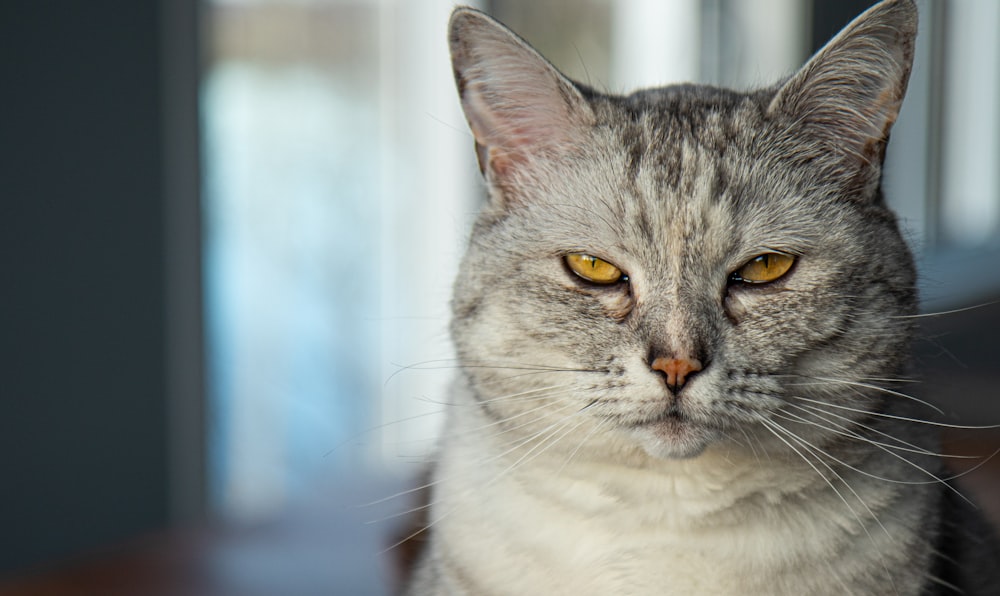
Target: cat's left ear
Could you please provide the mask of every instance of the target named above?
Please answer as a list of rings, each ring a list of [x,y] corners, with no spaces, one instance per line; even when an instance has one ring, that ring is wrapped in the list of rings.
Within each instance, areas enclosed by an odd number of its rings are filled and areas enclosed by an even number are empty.
[[[530,168],[533,162],[548,155],[569,151],[582,140],[583,132],[594,123],[593,112],[575,85],[560,73],[536,51],[507,28],[481,12],[467,8],[457,8],[452,15],[449,28],[449,39],[454,73],[463,109],[475,138],[481,171],[493,182],[507,178],[519,169]]]
[[[887,0],[876,5],[855,19],[822,49],[797,73],[780,88],[767,109],[770,115],[784,115],[795,128],[795,134],[803,134],[819,142],[816,152],[829,152],[836,156],[838,173],[856,177],[872,170],[869,166],[881,166],[890,129],[899,113],[911,71],[917,27],[917,13],[913,0]]]

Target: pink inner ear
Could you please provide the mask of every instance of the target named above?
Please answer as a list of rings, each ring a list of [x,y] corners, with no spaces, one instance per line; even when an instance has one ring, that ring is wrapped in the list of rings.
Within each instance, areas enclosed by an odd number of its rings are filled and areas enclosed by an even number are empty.
[[[769,109],[782,111],[805,125],[805,129],[852,163],[868,164],[879,159],[889,132],[899,112],[907,84],[912,61],[916,22],[914,7],[906,3],[884,3],[874,7],[859,17],[832,40],[778,91]]]
[[[562,152],[578,144],[584,130],[593,123],[593,114],[588,104],[573,84],[563,76],[533,49],[500,24],[479,13],[460,12],[453,20],[451,41],[453,64],[464,111],[479,148],[480,168],[500,176],[510,175],[512,168],[525,165],[542,156]]]
[[[529,73],[537,78],[520,80],[510,86],[504,77],[493,76],[484,80],[466,84],[463,96],[463,107],[476,140],[484,149],[481,155],[497,175],[507,174],[513,165],[528,162],[539,155],[555,153],[569,149],[577,142],[587,119],[577,112],[583,112],[585,105],[572,106],[566,101],[573,96],[558,88],[565,83],[552,78],[548,73]]]

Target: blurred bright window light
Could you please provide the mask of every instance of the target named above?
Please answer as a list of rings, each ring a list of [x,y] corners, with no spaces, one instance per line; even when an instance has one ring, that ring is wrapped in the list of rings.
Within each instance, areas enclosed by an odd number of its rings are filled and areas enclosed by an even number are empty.
[[[215,510],[234,517],[261,516],[320,486],[340,482],[345,470],[374,472],[423,458],[433,439],[435,425],[426,414],[440,410],[449,371],[403,372],[387,382],[394,371],[426,361],[451,361],[446,331],[448,292],[477,195],[471,143],[455,98],[444,33],[452,2],[217,2],[211,4],[210,60],[203,87],[206,170],[206,271],[210,393],[210,482]],[[382,420],[418,422],[398,424],[392,441],[382,443]]]

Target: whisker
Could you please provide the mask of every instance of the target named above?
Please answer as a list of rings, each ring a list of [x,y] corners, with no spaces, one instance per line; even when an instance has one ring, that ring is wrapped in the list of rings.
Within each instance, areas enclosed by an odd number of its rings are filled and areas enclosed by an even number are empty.
[[[919,384],[923,383],[922,379],[899,377],[894,378],[872,377],[865,377],[858,380],[869,382],[899,383]]]
[[[893,583],[892,577],[885,562],[884,558],[867,526],[847,500],[828,478],[824,475],[804,456],[793,446],[782,438],[776,431],[782,432],[816,457],[818,462],[825,466],[855,497],[885,534],[888,539],[894,542],[895,538],[891,535],[876,515],[849,483],[827,463],[823,461],[813,450],[817,449],[809,443],[800,438],[794,433],[778,424],[766,419],[761,419],[767,429],[794,451],[819,474],[845,505],[868,537],[875,549],[887,578]],[[893,584],[893,593],[897,591]]]
[[[541,455],[546,449],[550,448],[566,436],[586,422],[586,420],[582,420],[571,427],[553,440],[550,440],[557,434],[553,432],[548,439],[543,440],[533,447],[513,464],[498,475],[496,480],[529,462]],[[579,414],[579,411],[567,417],[562,423],[566,424],[568,420]],[[542,449],[532,456],[531,454],[540,448]]]
[[[570,420],[585,410],[589,405],[536,433],[502,455],[509,453],[526,444],[548,434],[548,437],[541,440],[513,463],[494,477],[485,487],[489,487],[512,471],[541,455],[547,447],[551,447],[578,427],[586,422],[585,420],[578,422],[553,440],[557,433],[569,424]],[[455,509],[451,509],[404,538],[383,550],[380,554],[384,554],[396,548],[415,537],[429,530],[448,516]],[[426,488],[441,481],[435,481],[421,488]],[[486,461],[498,459],[493,457]],[[417,508],[418,511],[426,506]],[[413,489],[404,492],[413,492]],[[542,448],[538,453],[532,454]]]
[[[993,305],[1000,303],[1000,301],[995,300],[984,303],[966,307],[944,311],[933,312],[929,313],[921,313],[913,315],[898,315],[892,316],[889,318],[902,319],[909,319],[933,317],[941,316],[969,311]]]
[[[895,484],[917,486],[935,484],[941,484],[973,507],[978,508],[976,504],[948,482],[972,472],[1000,452],[1000,448],[983,461],[963,473],[943,478],[898,454],[882,446],[876,442],[868,441],[869,443],[926,475],[933,480],[921,481],[906,481],[889,478],[870,473],[844,462],[828,453],[822,452],[830,459],[858,473],[877,480]],[[791,416],[798,418],[804,423],[810,423],[786,411]]]
[[[890,540],[894,539],[871,509],[857,493],[830,465],[825,462],[807,447],[808,443],[803,440],[789,430],[774,422],[766,419],[761,419],[760,422],[777,438],[792,450],[819,475],[840,499],[851,513],[877,550],[876,543],[867,526],[862,520],[860,516],[850,504],[846,498],[836,487],[831,480],[824,475],[814,464],[793,445],[784,439],[780,434],[784,434],[790,439],[795,441],[815,457],[817,462],[825,466],[861,503]],[[888,571],[883,562],[883,566],[888,576]]]
[[[423,533],[429,530],[432,524],[427,524],[387,547],[378,553],[379,556],[384,555],[408,542]]]
[[[423,371],[432,370],[472,369],[521,370],[536,372],[602,372],[595,369],[559,367],[516,362],[504,363],[505,362],[491,363],[483,361],[464,361],[454,358],[436,359],[423,361],[407,365],[396,363],[390,363],[399,368],[387,377],[384,384],[388,384],[394,377],[403,372],[415,370]],[[443,363],[452,363],[447,365]]]
[[[562,384],[519,392],[482,400],[474,399],[466,403],[448,402],[433,400],[424,400],[430,403],[458,407],[477,407],[483,404],[489,404],[499,402],[503,402],[507,403],[512,402],[533,401],[547,399],[553,396],[569,393],[579,388],[574,384]],[[565,389],[562,391],[553,391],[555,389]],[[551,393],[543,393],[547,391],[552,391]]]
[[[418,492],[432,487],[451,478],[440,478],[429,482],[419,486],[413,487],[379,499],[359,505],[358,508],[366,508],[393,500],[394,499]],[[526,438],[521,438],[504,444],[500,447],[506,447],[513,444],[513,446],[502,452],[480,461],[479,464],[484,464],[501,458],[509,454],[524,445],[534,440],[558,424],[558,422],[548,426],[537,433]],[[554,410],[549,414],[553,414],[571,408],[573,404],[568,404]],[[542,416],[534,419],[515,428],[519,428],[530,425],[542,420]],[[482,427],[492,426],[494,423]],[[545,404],[546,407],[551,404]]]
[[[817,473],[843,502],[848,509],[853,514],[860,525],[864,528],[864,525],[857,514],[846,499],[827,476],[820,471],[801,451],[782,437],[779,431],[788,431],[772,421],[762,418],[759,421],[764,427],[796,454],[811,468]],[[828,465],[826,467],[830,469]]]
[[[776,413],[774,414],[779,417],[794,422],[815,426],[825,430],[860,440],[880,448],[887,453],[894,456],[933,478],[933,481],[906,481],[888,478],[870,473],[845,462],[825,451],[821,451],[823,455],[849,469],[866,476],[878,480],[896,484],[911,485],[922,485],[939,483],[943,482],[940,478],[913,462],[893,452],[889,451],[878,442],[870,440],[856,433],[839,433],[832,429],[786,411],[787,417]]]
[[[863,473],[852,466],[836,458],[831,456],[828,452],[804,439],[789,429],[776,423],[772,422],[775,428],[782,432],[816,457],[818,462],[828,469],[835,477],[841,481],[844,485],[864,507],[890,540],[895,540],[882,524],[876,515],[859,495],[842,476],[827,463],[823,461],[822,457],[826,457],[856,472]]]
[[[430,508],[434,506],[437,502],[428,502],[421,505],[407,509],[403,511],[392,513],[380,518],[367,520],[362,523],[365,525],[372,525],[386,522],[398,518],[407,516]]]
[[[954,584],[946,581],[930,573],[927,573],[923,576],[927,579],[943,587],[953,591],[958,594],[965,594],[965,591],[960,588]]]
[[[847,406],[814,400],[800,396],[790,395],[791,398],[800,400],[820,405],[853,412],[865,415],[916,423],[945,428],[964,430],[987,430],[1000,428],[1000,425],[960,425],[912,418],[879,412],[860,409]]]
[[[365,522],[367,524],[372,524],[386,521],[395,518],[400,517],[423,510],[431,507],[436,503],[431,502],[412,508],[408,510],[395,513],[386,516],[382,518]],[[551,425],[545,429],[544,429],[537,434],[519,443],[513,448],[501,454],[501,456],[511,452],[533,440],[537,438],[542,434],[544,434],[549,428],[553,428]],[[418,487],[417,490],[428,488],[447,479],[439,479],[420,487]],[[496,459],[499,457],[492,457],[479,463],[487,463]],[[376,501],[362,506],[363,507],[367,507],[378,503],[381,501]],[[539,418],[524,425],[531,424],[541,419]],[[559,423],[559,428],[564,423],[566,419],[565,419]],[[498,478],[506,472],[506,470],[497,476]],[[551,433],[554,435],[557,431]],[[516,465],[520,460],[514,464]],[[407,493],[413,491],[406,491]]]
[[[442,480],[434,480],[418,486],[403,490],[388,496],[384,497],[365,503],[356,506],[357,509],[362,509],[372,507],[376,505],[388,502],[394,499],[416,493],[423,490],[432,488]]]
[[[910,443],[877,429],[832,412],[825,411],[813,406],[801,406],[789,403],[785,405],[797,409],[812,415],[820,417],[823,421],[833,425],[847,433],[852,437],[877,445],[892,449],[928,456],[959,459],[976,459],[981,456],[956,455],[933,452]],[[831,420],[825,416],[832,416],[853,425],[900,443],[902,446],[880,442],[851,431],[848,427]],[[832,428],[820,426],[826,430],[834,431]]]
[[[576,386],[572,384],[563,384],[540,388],[481,401],[475,403],[489,403],[499,401],[522,401],[547,400],[574,391]],[[371,427],[343,441],[325,453],[323,457],[328,457],[348,444],[367,434],[392,426],[431,416],[437,416],[443,414],[445,410],[435,410],[396,420]],[[535,412],[548,406],[549,404],[542,405],[514,415],[508,418],[457,433],[451,433],[455,436],[462,436],[483,430]],[[464,404],[452,402],[442,402],[428,399],[424,399],[427,403],[431,403],[456,407],[463,407],[476,404]],[[428,439],[414,439],[407,441],[399,441],[396,445],[419,444],[426,443]],[[500,434],[507,433],[532,423],[528,423],[505,429]],[[542,392],[558,388],[569,388],[564,391],[557,391],[536,395],[529,394]]]
[[[795,375],[827,383],[834,383],[870,389],[891,395],[908,399],[932,409],[942,415],[946,413],[938,407],[926,401],[907,394],[868,383],[825,377],[813,377],[802,375]],[[797,385],[809,385],[807,384],[794,384]]]
[[[540,417],[533,420],[503,430],[495,434],[499,435],[514,431],[536,423],[543,419]],[[499,447],[503,448],[516,443],[515,448],[531,441],[530,437],[527,442],[522,439],[515,438],[515,439],[500,444]],[[547,413],[546,417],[572,408],[575,405],[571,403],[567,403],[551,412]],[[505,456],[509,451],[503,453]]]
[[[749,433],[742,426],[738,426],[738,430],[743,434],[747,441],[747,444],[751,451],[754,456],[755,460],[759,463],[761,462],[760,456]],[[770,462],[770,454],[765,451],[765,452]]]
[[[561,466],[556,472],[556,476],[560,475],[573,458],[583,446],[595,433],[603,428],[608,421],[607,419],[602,418],[597,420],[597,423],[581,440],[568,456]]]
[[[445,410],[435,410],[395,420],[367,428],[344,440],[324,453],[323,457],[325,458],[342,449],[346,445],[358,440],[365,435],[396,425],[431,416],[437,416],[443,414]]]
[[[562,389],[574,387],[574,384],[563,384],[561,385],[555,385],[541,388],[537,388],[507,395],[478,401],[478,403],[492,403],[500,401],[514,401],[514,398],[518,398],[525,396],[532,395],[546,391],[557,389]],[[547,394],[540,396],[543,398],[548,396]]]
[[[514,420],[553,406],[555,404],[548,402],[505,418],[499,419],[492,422],[469,429],[458,432],[453,432],[448,435],[451,437],[459,437],[473,435],[481,431],[492,427],[506,424]],[[542,419],[539,417],[517,425],[504,428],[495,434],[498,435],[509,433],[534,423]],[[426,439],[415,439],[411,441],[402,441],[397,444],[404,445],[410,443],[421,443],[426,442]],[[531,398],[536,400],[547,399],[553,399],[556,394],[552,394]],[[561,411],[572,406],[566,405],[553,411],[556,412]],[[557,397],[555,401],[561,401]]]

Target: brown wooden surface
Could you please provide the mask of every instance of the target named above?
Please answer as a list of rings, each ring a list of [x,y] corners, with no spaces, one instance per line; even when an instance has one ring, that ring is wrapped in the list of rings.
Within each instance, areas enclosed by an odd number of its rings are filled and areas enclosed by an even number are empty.
[[[399,491],[399,482],[350,480],[351,486],[319,495],[266,522],[251,524],[210,524],[200,527],[180,528],[146,536],[107,549],[0,580],[0,596],[190,596],[261,596],[328,595],[365,596],[391,593],[397,572],[393,555],[381,553],[391,544],[391,537],[399,532],[400,522],[386,511],[406,506],[408,502],[386,507],[368,507],[364,504]]]

